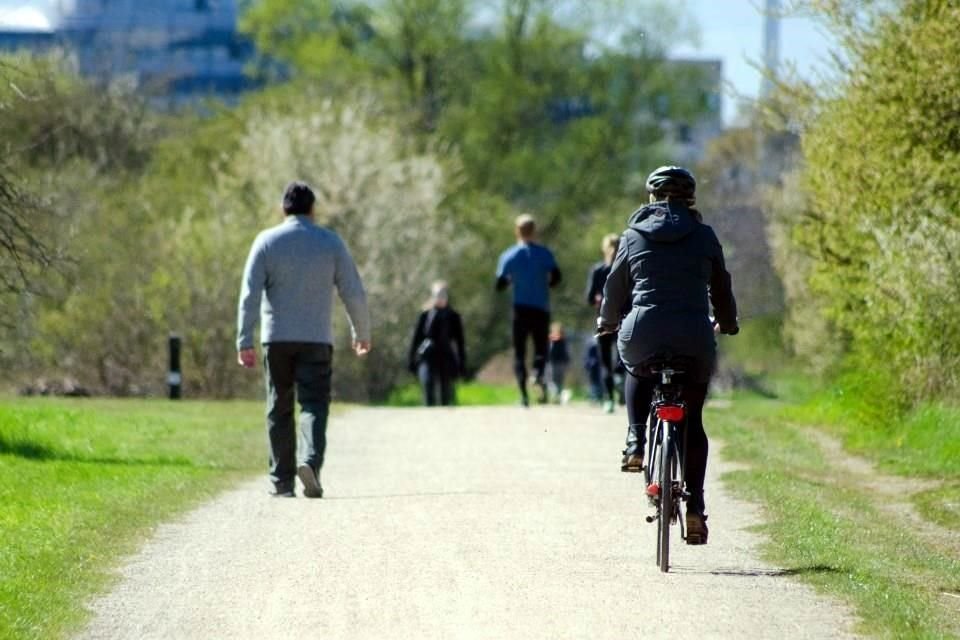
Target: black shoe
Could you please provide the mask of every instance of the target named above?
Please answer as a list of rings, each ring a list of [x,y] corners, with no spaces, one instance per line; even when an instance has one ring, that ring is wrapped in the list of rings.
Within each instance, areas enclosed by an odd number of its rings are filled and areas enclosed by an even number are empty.
[[[291,498],[295,497],[294,485],[291,483],[279,483],[274,485],[274,489],[268,494],[273,497],[282,497]]]
[[[702,545],[707,544],[708,534],[708,529],[706,524],[707,516],[697,512],[688,510],[686,514],[686,543],[689,545]]]
[[[305,464],[298,467],[297,474],[304,486],[303,495],[308,498],[323,498],[323,489],[313,468]]]
[[[524,392],[521,396],[520,402],[520,406],[524,408],[529,408],[530,404],[528,395]]]
[[[624,454],[621,465],[621,472],[640,473],[643,469],[643,459],[642,455],[638,453],[632,454]]]

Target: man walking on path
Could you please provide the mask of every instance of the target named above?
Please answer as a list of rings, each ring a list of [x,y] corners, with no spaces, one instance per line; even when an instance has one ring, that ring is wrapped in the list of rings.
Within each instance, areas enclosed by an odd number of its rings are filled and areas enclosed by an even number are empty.
[[[353,348],[358,356],[365,356],[371,349],[370,323],[365,291],[353,259],[339,235],[314,223],[315,195],[306,183],[293,182],[286,188],[283,198],[284,222],[260,233],[252,245],[244,271],[238,311],[238,362],[245,368],[255,367],[254,329],[259,315],[261,322],[261,342],[263,346],[267,392],[267,424],[270,454],[270,477],[274,485],[273,496],[294,497],[295,474],[302,481],[306,498],[321,498],[324,493],[318,478],[326,447],[326,429],[330,404],[333,340],[331,317],[334,287],[347,308],[353,335]],[[298,459],[294,419],[294,395],[300,403],[300,450]]]
[[[504,252],[499,259],[496,275],[496,289],[501,291],[513,285],[513,314],[512,333],[515,358],[514,368],[523,406],[529,406],[527,386],[526,349],[528,337],[533,338],[535,383],[540,389],[539,401],[544,404],[547,399],[545,372],[549,343],[550,314],[549,290],[560,283],[562,276],[554,257],[549,249],[534,242],[536,235],[536,223],[532,216],[525,214],[518,217],[515,224],[517,244]]]

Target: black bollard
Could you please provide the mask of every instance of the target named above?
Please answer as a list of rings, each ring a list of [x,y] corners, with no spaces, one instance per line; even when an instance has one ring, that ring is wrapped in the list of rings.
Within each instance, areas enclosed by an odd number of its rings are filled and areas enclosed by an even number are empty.
[[[172,400],[180,399],[182,390],[182,378],[180,358],[181,350],[181,337],[175,334],[171,334],[168,341],[169,347],[169,369],[167,379],[169,390],[169,398]]]

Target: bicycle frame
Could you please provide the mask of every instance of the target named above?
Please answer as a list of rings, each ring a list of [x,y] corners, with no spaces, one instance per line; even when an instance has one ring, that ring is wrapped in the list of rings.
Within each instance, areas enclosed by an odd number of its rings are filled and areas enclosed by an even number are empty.
[[[667,368],[658,371],[661,381],[656,385],[650,411],[647,465],[644,469],[648,500],[656,509],[655,515],[646,518],[647,522],[658,522],[657,562],[663,572],[669,571],[669,527],[676,522],[680,524],[681,538],[686,539],[684,521],[681,515],[680,503],[688,498],[683,479],[683,462],[686,457],[686,440],[681,433],[686,417],[686,406],[682,399],[680,386],[673,382],[673,377],[683,372]]]

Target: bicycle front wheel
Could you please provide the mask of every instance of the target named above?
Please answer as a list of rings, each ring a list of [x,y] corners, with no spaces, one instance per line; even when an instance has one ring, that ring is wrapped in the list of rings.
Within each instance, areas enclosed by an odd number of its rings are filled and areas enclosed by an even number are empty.
[[[669,423],[665,422],[660,424],[661,444],[659,474],[658,480],[660,488],[660,506],[658,524],[658,561],[661,572],[669,572],[669,549],[670,527],[674,509],[673,480],[672,466],[674,461],[673,448],[675,448]]]

